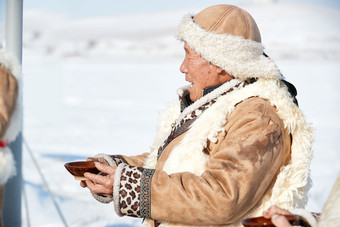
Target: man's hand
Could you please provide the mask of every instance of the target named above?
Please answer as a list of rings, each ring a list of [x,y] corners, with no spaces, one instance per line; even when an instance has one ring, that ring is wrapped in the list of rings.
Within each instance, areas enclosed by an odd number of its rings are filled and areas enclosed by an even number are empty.
[[[112,198],[113,196],[113,188],[115,172],[117,167],[113,167],[102,163],[100,162],[95,162],[96,168],[104,174],[98,175],[86,172],[84,175],[87,179],[86,181],[81,181],[80,184],[81,187],[88,187],[91,191],[93,194],[97,194]]]
[[[98,162],[102,163],[107,164],[106,160],[104,158],[100,157],[99,158],[93,157],[88,157],[86,161],[91,161]],[[85,180],[81,180],[80,182],[80,186],[84,188],[87,187],[86,181]]]
[[[282,209],[275,205],[273,205],[267,210],[263,212],[263,216],[266,218],[271,219],[272,223],[276,226],[281,227],[290,227],[292,226],[289,222],[287,218],[284,216],[282,215],[289,215],[293,214],[288,211],[283,209]]]

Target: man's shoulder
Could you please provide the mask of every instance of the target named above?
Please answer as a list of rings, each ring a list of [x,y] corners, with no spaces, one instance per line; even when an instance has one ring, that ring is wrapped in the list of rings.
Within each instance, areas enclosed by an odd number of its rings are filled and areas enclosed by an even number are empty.
[[[236,118],[248,116],[252,116],[255,118],[264,118],[262,119],[268,118],[275,122],[281,124],[283,120],[279,118],[276,107],[271,104],[268,100],[258,97],[251,97],[249,98],[244,100],[236,105],[234,111],[233,110],[229,118]]]
[[[246,112],[255,111],[259,112],[264,113],[269,109],[269,110],[276,111],[276,108],[270,104],[271,103],[267,100],[259,97],[250,97],[238,103],[235,107],[235,111],[241,111]]]

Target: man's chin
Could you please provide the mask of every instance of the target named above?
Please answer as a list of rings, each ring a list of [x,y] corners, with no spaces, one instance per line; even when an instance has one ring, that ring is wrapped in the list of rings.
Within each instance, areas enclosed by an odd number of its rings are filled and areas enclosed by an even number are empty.
[[[200,97],[196,95],[192,95],[190,92],[190,98],[192,102],[194,102],[201,98],[202,97]]]
[[[198,91],[198,89],[192,85],[188,87],[188,90],[191,101],[195,102],[196,100],[200,99],[202,95],[198,95],[201,94],[202,94],[203,90],[202,91]]]

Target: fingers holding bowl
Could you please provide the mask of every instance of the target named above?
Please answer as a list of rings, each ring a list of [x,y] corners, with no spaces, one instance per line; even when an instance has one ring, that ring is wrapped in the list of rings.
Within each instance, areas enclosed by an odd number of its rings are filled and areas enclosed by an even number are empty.
[[[263,216],[266,218],[270,218],[274,215],[276,214],[277,215],[289,215],[293,214],[291,213],[287,210],[281,208],[275,205],[272,205],[269,209],[263,212]]]

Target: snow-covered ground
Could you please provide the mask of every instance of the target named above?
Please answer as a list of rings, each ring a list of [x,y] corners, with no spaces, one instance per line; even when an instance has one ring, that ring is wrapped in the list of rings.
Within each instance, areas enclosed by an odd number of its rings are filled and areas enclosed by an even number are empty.
[[[81,160],[99,153],[114,153],[132,155],[148,151],[155,134],[159,112],[166,108],[167,104],[176,98],[176,89],[186,84],[179,68],[183,56],[183,46],[175,37],[176,27],[184,14],[188,12],[197,12],[201,9],[145,14],[136,14],[78,19],[71,19],[61,15],[32,10],[24,12],[24,49],[23,62],[24,84],[24,137],[32,149],[66,219],[70,226],[141,226],[141,219],[119,218],[115,213],[112,204],[104,205],[97,202],[93,199],[87,189],[82,189],[63,166],[66,161]],[[287,3],[272,3],[268,4],[249,4],[239,5],[251,13],[258,23],[267,52],[277,63],[285,77],[297,87],[300,106],[317,130],[311,172],[314,185],[309,194],[309,202],[307,208],[313,211],[320,211],[326,200],[340,168],[339,146],[340,124],[338,118],[340,114],[340,89],[336,86],[340,79],[340,10],[311,5]],[[24,162],[23,169],[31,226],[63,226],[52,202],[46,191],[29,155],[24,148],[23,158]],[[27,226],[25,207],[23,222]]]

